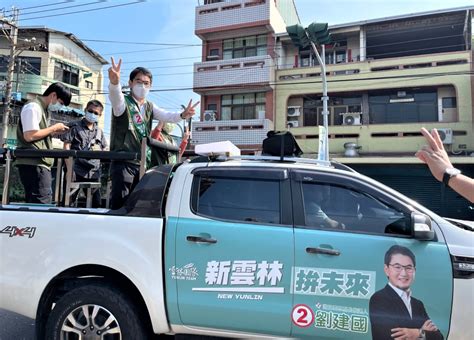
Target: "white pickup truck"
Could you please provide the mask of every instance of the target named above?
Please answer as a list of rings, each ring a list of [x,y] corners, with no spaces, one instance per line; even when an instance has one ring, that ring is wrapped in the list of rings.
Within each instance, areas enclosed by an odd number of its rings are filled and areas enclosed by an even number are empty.
[[[194,335],[236,338],[297,338],[390,339],[395,329],[427,339],[474,339],[474,231],[467,226],[451,223],[390,188],[335,163],[316,162],[298,158],[243,157],[209,159],[205,157],[173,166],[167,165],[149,169],[121,210],[67,208],[8,204],[0,206],[0,308],[36,319],[37,339],[145,339],[154,334]],[[395,300],[384,305],[382,293],[393,288],[410,293],[411,307]],[[428,318],[435,326],[423,327]]]

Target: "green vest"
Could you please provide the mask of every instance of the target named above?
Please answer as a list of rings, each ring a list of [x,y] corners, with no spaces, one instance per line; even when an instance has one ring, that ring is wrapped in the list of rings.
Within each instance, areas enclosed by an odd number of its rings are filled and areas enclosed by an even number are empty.
[[[52,149],[52,140],[50,135],[42,139],[31,142],[27,142],[24,138],[23,131],[23,126],[21,117],[21,113],[17,128],[17,149],[27,149],[48,150]],[[14,161],[16,165],[27,165],[42,166],[50,169],[54,162],[54,158],[18,158]],[[46,112],[44,107],[44,103],[39,99],[34,100],[27,103],[36,102],[40,106],[42,113],[41,120],[39,124],[39,129],[44,129],[48,127],[48,121]]]
[[[171,145],[176,146],[176,143],[171,135],[164,131],[162,131],[161,133],[164,142]],[[173,164],[177,163],[177,156],[175,153],[169,152],[168,153],[168,164]]]
[[[138,105],[131,95],[125,95],[125,110],[121,116],[115,116],[112,112],[111,135],[110,151],[127,152],[132,152],[141,154],[141,142],[142,138],[150,135],[153,115],[153,104],[146,100],[145,117],[141,116]],[[129,161],[138,164],[140,161]]]

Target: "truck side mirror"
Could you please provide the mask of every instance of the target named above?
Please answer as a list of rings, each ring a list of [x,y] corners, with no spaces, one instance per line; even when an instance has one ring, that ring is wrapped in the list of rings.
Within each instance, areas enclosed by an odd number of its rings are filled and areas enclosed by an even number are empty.
[[[424,214],[417,212],[411,212],[411,225],[413,233],[415,239],[422,241],[429,241],[434,239],[435,237],[434,231],[432,229],[431,221],[430,217]]]

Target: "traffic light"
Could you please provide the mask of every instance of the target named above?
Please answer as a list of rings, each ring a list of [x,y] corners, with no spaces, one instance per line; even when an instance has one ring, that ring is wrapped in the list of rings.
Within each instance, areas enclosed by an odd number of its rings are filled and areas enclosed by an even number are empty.
[[[290,26],[287,26],[287,31],[292,41],[295,45],[296,46],[302,49],[303,49],[309,46],[310,42],[304,28],[301,25],[298,24]]]
[[[331,41],[331,38],[328,29],[328,23],[311,23],[306,30],[303,26],[296,24],[298,25],[287,26],[287,31],[293,43],[298,47],[303,49],[306,48],[310,45],[310,38],[313,43],[318,45],[327,44]]]
[[[308,26],[307,31],[311,40],[312,41],[316,44],[322,45],[324,44],[328,44],[331,40],[331,38],[328,29],[328,24],[326,23],[313,23]]]

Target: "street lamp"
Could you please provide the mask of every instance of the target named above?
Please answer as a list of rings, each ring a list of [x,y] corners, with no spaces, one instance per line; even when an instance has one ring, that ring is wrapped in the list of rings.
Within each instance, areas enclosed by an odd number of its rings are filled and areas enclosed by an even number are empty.
[[[327,23],[312,23],[306,28],[298,24],[297,25],[287,26],[287,31],[293,43],[299,48],[306,48],[310,45],[317,58],[321,68],[321,74],[323,86],[323,94],[322,98],[323,104],[323,122],[324,126],[322,139],[321,136],[321,127],[320,129],[318,161],[319,160],[329,161],[328,136],[328,118],[329,114],[328,109],[328,102],[329,98],[327,93],[326,67],[324,58],[322,59],[317,49],[316,44],[320,45],[322,50],[322,55],[325,56],[325,45],[331,41]]]

